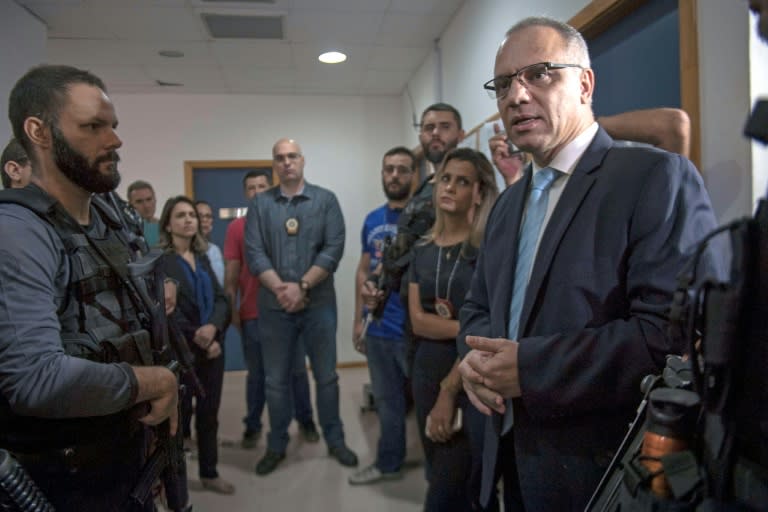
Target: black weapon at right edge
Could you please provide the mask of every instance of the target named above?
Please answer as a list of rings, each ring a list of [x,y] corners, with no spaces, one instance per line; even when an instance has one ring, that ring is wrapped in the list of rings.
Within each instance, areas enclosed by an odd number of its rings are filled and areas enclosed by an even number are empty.
[[[0,449],[0,510],[10,512],[54,512],[54,509],[24,469],[6,450]]]
[[[162,250],[154,249],[136,261],[128,264],[129,274],[150,316],[153,348],[159,362],[165,362],[168,368],[178,376],[182,373],[189,375],[195,387],[203,389],[193,372],[193,357],[185,340],[177,327],[165,314],[164,275],[160,268]],[[184,464],[181,428],[172,436],[170,432],[170,419],[155,427],[158,440],[157,446],[142,470],[140,478],[130,497],[139,503],[144,504],[151,498],[151,491],[154,484],[158,479],[163,481],[168,508],[174,511],[186,509],[188,500],[186,488],[179,479],[179,466]],[[147,283],[147,276],[151,276],[151,282]]]
[[[768,352],[768,202],[761,200],[755,217],[732,222],[709,235],[699,244],[688,268],[680,277],[670,314],[670,334],[685,343],[687,353],[690,382],[671,383],[665,378],[654,392],[690,387],[691,391],[679,390],[697,397],[687,405],[695,420],[683,433],[688,447],[654,459],[661,470],[653,472],[647,470],[649,457],[644,454],[643,444],[652,430],[652,413],[644,418],[645,400],[635,421],[587,507],[587,511],[712,511],[717,510],[740,511],[766,510],[768,506]],[[729,233],[732,254],[729,280],[699,279],[698,268],[713,237],[722,233]],[[652,491],[651,481],[660,475],[669,483],[670,492],[663,496]]]
[[[360,339],[365,339],[369,326],[375,320],[377,321],[381,319],[383,312],[392,289],[389,283],[394,277],[389,275],[383,264],[379,276],[371,275],[367,280],[374,282],[377,290],[384,292],[382,298],[377,304],[375,308],[369,310],[364,320],[363,327],[361,332]],[[391,245],[392,241],[391,237],[387,236],[384,241],[381,249],[382,255],[382,260],[387,253]]]

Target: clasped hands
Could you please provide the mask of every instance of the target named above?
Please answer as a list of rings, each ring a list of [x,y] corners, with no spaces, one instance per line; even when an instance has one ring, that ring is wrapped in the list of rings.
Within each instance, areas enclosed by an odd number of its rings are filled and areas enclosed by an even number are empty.
[[[287,313],[294,313],[300,311],[308,304],[309,300],[305,291],[301,289],[299,283],[291,282],[283,282],[275,286],[274,291],[279,304]]]
[[[217,331],[215,326],[212,324],[205,324],[197,329],[194,335],[193,342],[206,351],[206,359],[215,359],[221,355],[222,351],[220,343],[214,339]]]
[[[462,360],[459,367],[464,389],[473,405],[483,414],[490,415],[495,411],[501,414],[505,413],[505,399],[519,397],[521,393],[518,370],[518,342],[500,338],[488,338],[476,336],[466,336],[466,343],[472,349]]]

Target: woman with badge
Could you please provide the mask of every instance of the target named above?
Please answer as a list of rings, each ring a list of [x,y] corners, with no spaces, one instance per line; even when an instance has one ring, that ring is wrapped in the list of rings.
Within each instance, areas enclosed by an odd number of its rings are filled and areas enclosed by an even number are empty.
[[[458,367],[458,354],[455,339],[459,331],[458,313],[471,282],[476,254],[482,239],[487,217],[498,194],[493,167],[483,154],[467,148],[452,150],[446,157],[440,171],[435,174],[434,201],[436,212],[435,224],[423,239],[415,245],[410,271],[408,308],[416,346],[412,371],[412,385],[418,423],[425,454],[428,488],[424,511],[471,510],[471,497],[467,491],[471,465],[471,454],[468,436],[462,426],[462,410],[470,404],[463,392]]]

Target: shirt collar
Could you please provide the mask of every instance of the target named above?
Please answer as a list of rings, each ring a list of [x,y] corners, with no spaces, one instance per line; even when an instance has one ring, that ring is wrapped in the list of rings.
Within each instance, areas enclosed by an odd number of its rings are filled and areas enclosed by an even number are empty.
[[[290,201],[294,197],[298,197],[302,196],[307,198],[311,198],[311,187],[305,181],[304,183],[294,196],[288,196],[284,194],[282,190],[279,186],[277,187],[278,191],[278,197]]]
[[[598,124],[595,121],[564,147],[553,159],[547,167],[555,169],[563,173],[570,175],[594,138],[598,130]],[[533,161],[533,168],[534,173],[542,169]]]

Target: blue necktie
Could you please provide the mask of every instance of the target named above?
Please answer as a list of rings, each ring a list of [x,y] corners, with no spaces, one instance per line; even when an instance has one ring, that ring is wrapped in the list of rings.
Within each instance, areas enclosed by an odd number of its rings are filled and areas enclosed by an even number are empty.
[[[508,332],[509,338],[515,340],[519,337],[519,324],[529,278],[538,239],[547,209],[549,190],[554,181],[560,176],[560,172],[554,169],[546,167],[535,173],[531,190],[527,201],[524,219],[519,236],[518,251],[510,309]],[[512,399],[506,399],[506,409],[502,425],[502,435],[507,433],[512,426],[513,422]]]

